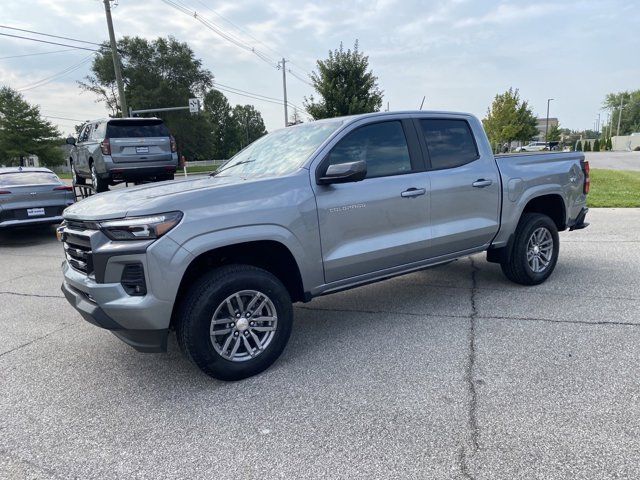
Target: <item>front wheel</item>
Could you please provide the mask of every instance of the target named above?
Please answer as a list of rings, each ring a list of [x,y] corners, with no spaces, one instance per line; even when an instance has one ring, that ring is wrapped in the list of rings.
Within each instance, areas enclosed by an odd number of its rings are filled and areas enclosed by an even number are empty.
[[[246,265],[228,265],[207,273],[192,285],[179,307],[176,328],[178,343],[187,357],[209,376],[222,380],[239,380],[260,373],[276,361],[287,344],[292,328],[293,311],[289,293],[282,283],[272,274],[262,269]]]
[[[510,258],[507,262],[501,263],[502,270],[506,277],[512,281],[524,285],[536,285],[545,281],[552,273],[556,265],[559,252],[559,238],[557,228],[553,220],[546,215],[535,213],[525,213],[521,219],[516,230]]]

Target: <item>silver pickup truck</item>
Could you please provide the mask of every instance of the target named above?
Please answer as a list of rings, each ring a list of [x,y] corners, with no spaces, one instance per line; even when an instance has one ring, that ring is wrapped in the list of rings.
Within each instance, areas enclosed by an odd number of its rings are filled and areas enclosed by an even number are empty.
[[[308,302],[313,298],[436,265],[485,250],[488,261],[500,263],[504,274],[514,282],[531,286],[542,282],[553,272],[559,253],[558,231],[585,228],[586,198],[589,188],[589,167],[581,153],[555,153],[494,156],[480,122],[473,115],[444,112],[387,112],[318,121],[276,131],[249,145],[214,174],[196,179],[140,186],[96,195],[67,208],[58,235],[65,248],[63,293],[86,320],[108,330],[139,351],[166,351],[168,331],[175,330],[181,350],[204,372],[218,379],[235,380],[256,374],[271,365],[284,349],[292,329],[292,302]]]

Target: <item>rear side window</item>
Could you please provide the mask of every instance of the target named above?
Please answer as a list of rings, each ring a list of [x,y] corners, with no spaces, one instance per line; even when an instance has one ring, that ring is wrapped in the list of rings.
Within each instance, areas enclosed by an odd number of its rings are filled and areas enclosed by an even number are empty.
[[[169,137],[170,135],[168,130],[162,121],[152,120],[151,121],[137,120],[133,121],[129,120],[111,120],[107,126],[107,138],[131,138],[154,137]]]
[[[364,126],[350,133],[336,144],[330,153],[329,164],[338,164],[365,160],[367,164],[367,178],[393,175],[411,172],[412,168],[407,144],[402,125],[400,121],[390,121]]]
[[[479,157],[478,151],[469,124],[464,120],[440,119],[422,119],[420,122],[427,145],[432,168],[435,169],[445,169],[457,167],[471,162],[475,160]]]
[[[58,177],[52,172],[35,172],[21,172],[0,174],[0,186],[5,187],[27,185],[50,184],[54,184],[61,183]]]

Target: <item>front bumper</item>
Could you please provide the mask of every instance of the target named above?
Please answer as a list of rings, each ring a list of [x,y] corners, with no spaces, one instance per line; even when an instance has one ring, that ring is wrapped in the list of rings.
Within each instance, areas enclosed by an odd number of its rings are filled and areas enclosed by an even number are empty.
[[[109,330],[120,339],[140,352],[165,352],[167,349],[167,343],[168,329],[145,330],[133,329],[126,329],[108,315],[95,303],[91,299],[88,295],[72,287],[66,282],[64,282],[61,289],[69,303],[80,313],[85,320],[99,327]]]

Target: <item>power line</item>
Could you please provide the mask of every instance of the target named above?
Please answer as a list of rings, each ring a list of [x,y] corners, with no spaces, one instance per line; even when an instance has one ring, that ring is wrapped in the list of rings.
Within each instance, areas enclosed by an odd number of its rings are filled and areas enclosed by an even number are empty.
[[[0,25],[0,28],[3,28],[18,31],[29,33],[55,38],[73,41],[79,43],[89,44],[99,46],[103,45],[100,43],[92,42],[73,38],[69,37],[61,36],[35,31],[8,26],[6,25]]]
[[[43,117],[48,118],[64,120],[68,120],[76,122],[85,122],[85,120],[73,119],[74,118],[61,117],[49,115],[46,115],[42,114]]]
[[[78,69],[86,63],[91,60],[93,54],[84,58],[79,62],[66,68],[61,71],[20,88],[16,89],[20,92],[31,90],[45,85],[58,78]]]
[[[0,33],[0,36],[3,36],[27,40],[55,45],[69,47],[76,49],[97,52],[102,51],[99,49],[94,49],[86,47],[83,47],[75,45],[66,44],[55,42],[28,37],[22,36],[3,33]],[[105,46],[104,46],[101,48],[110,48]]]
[[[230,93],[266,102],[280,105],[284,105],[283,101],[274,97],[270,97],[259,94],[238,89],[215,82],[213,88]],[[288,105],[297,110],[305,114],[305,110],[295,105],[288,102]]]
[[[65,49],[61,50],[58,50],[45,52],[26,54],[1,57],[0,56],[0,60],[1,60],[26,57],[33,56],[52,54],[66,52],[73,51],[76,49]]]

